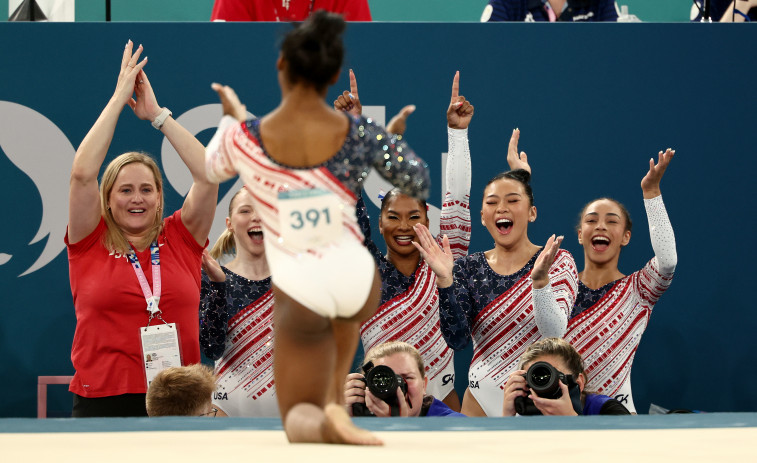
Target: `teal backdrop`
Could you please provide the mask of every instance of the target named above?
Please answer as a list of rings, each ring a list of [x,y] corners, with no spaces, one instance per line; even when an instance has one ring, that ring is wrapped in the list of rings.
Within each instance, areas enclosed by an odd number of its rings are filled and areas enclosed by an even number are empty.
[[[432,180],[441,179],[441,153],[446,150],[445,111],[455,70],[461,71],[461,91],[477,108],[469,133],[473,164],[471,252],[489,249],[493,241],[477,219],[483,186],[492,175],[506,168],[505,151],[512,128],[521,128],[521,149],[527,152],[533,168],[538,220],[528,228],[530,239],[541,244],[553,233],[566,235],[565,245],[582,268],[583,257],[574,232],[575,219],[584,202],[607,194],[627,204],[636,224],[631,242],[621,257],[621,272],[632,273],[653,257],[639,183],[651,157],[666,146],[677,150],[661,188],[677,238],[679,262],[673,284],[655,309],[634,364],[633,387],[637,409],[644,414],[650,405],[716,411],[757,411],[755,358],[757,317],[751,292],[755,249],[745,241],[756,227],[753,202],[757,161],[754,147],[755,95],[744,83],[757,73],[757,63],[738,48],[757,41],[757,29],[713,24],[519,24],[367,23],[348,26],[346,66],[356,70],[363,104],[385,106],[388,117],[410,102],[419,108],[410,118],[406,139],[430,164]],[[63,238],[66,222],[68,172],[74,152],[114,90],[124,43],[130,38],[144,45],[149,62],[146,68],[161,104],[170,108],[176,117],[217,100],[209,85],[216,80],[233,86],[251,111],[262,115],[274,108],[280,98],[274,69],[278,40],[290,26],[271,24],[152,23],[0,24],[0,195],[4,200],[4,223],[0,230],[1,357],[4,376],[0,386],[0,416],[35,416],[37,375],[73,375],[69,354],[75,326]],[[125,108],[107,159],[127,150],[144,150],[156,156],[166,175],[166,205],[169,212],[181,206],[183,192],[163,145],[164,137]],[[50,412],[62,416],[70,412],[70,396],[62,386],[51,387]],[[457,356],[457,387],[463,390],[470,350]],[[326,98],[330,101],[349,84],[344,73]],[[431,203],[440,206],[441,187],[437,181],[432,190]],[[204,143],[213,132],[209,125],[196,131]],[[222,185],[221,197],[232,186]]]

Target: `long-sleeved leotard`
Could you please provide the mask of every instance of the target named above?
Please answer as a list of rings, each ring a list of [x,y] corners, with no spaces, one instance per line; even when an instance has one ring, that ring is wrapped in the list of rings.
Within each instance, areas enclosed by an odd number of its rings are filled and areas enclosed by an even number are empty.
[[[527,347],[542,337],[562,337],[566,329],[568,314],[574,303],[578,278],[574,259],[568,251],[559,250],[549,272],[549,285],[540,289],[534,289],[530,276],[540,249],[523,268],[511,275],[500,275],[490,268],[484,253],[476,253],[454,261],[454,284],[447,288],[440,288],[440,326],[445,339],[449,346],[456,350],[465,349],[472,337],[474,350],[469,372],[469,389],[488,416],[502,416],[504,384],[510,372],[516,369],[518,361]]]
[[[374,257],[382,279],[381,303],[375,315],[361,326],[361,338],[365,352],[378,345],[391,340],[405,341],[418,349],[424,362],[428,382],[427,393],[436,397],[444,398],[454,390],[454,354],[443,339],[439,325],[439,298],[436,283],[436,275],[422,258],[414,274],[405,276],[383,255],[370,237],[370,225],[362,199],[358,203],[358,220],[365,237],[366,246]],[[471,179],[471,163],[466,129],[448,129],[448,140],[449,146],[446,165],[446,191],[441,211],[439,243],[443,233],[448,236],[452,252],[455,258],[467,255],[471,226],[470,221],[469,198]]]
[[[249,189],[266,234],[265,247],[274,285],[313,311],[327,317],[350,317],[363,306],[373,283],[375,263],[363,245],[364,237],[358,226],[355,211],[357,196],[371,168],[411,196],[425,199],[428,193],[429,179],[425,164],[404,142],[388,135],[369,119],[349,117],[349,131],[341,150],[321,165],[305,168],[287,167],[273,160],[266,152],[260,137],[260,120],[254,118],[240,125],[227,115],[208,148],[206,166],[210,179],[220,181],[239,173]]]
[[[593,290],[580,283],[578,295],[568,327],[565,339],[575,347],[583,357],[588,380],[586,388],[619,399],[630,411],[635,412],[631,389],[630,374],[633,360],[642,335],[646,328],[654,306],[666,289],[670,286],[677,262],[677,257],[674,234],[661,196],[644,200],[649,223],[651,241],[655,255],[642,269],[632,274]]]
[[[230,416],[257,417],[278,417],[279,413],[273,378],[273,301],[270,277],[259,281],[249,280],[222,266],[227,279],[223,282],[211,282],[203,271],[200,301],[200,345],[205,355],[215,361],[215,372],[218,378],[213,404]]]

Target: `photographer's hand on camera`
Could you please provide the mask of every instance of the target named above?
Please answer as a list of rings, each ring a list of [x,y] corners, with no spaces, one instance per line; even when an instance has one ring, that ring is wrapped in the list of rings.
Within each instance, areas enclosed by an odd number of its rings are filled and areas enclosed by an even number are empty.
[[[347,410],[350,416],[353,416],[353,404],[365,404],[366,386],[363,375],[359,373],[349,373],[346,378],[344,397]]]
[[[378,398],[369,391],[371,390],[365,390],[365,403],[369,410],[377,417],[392,417],[391,407],[388,403]],[[399,417],[409,417],[409,406],[405,396],[399,387],[396,390],[397,394],[397,402],[399,406]]]
[[[510,375],[505,384],[504,393],[503,416],[515,416],[516,414],[515,406],[514,402],[517,397],[527,397],[529,393],[529,389],[524,376],[526,374],[526,370],[515,370]]]
[[[535,406],[541,411],[543,415],[562,416],[576,416],[578,415],[574,409],[571,400],[568,387],[560,380],[559,385],[562,392],[561,397],[554,399],[540,398],[535,391],[531,390],[530,394],[528,397],[533,400]]]

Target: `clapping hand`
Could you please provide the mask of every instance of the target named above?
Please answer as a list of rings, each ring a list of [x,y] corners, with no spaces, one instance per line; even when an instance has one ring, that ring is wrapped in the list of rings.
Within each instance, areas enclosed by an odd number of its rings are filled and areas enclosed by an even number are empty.
[[[443,288],[451,286],[453,282],[453,276],[454,258],[452,254],[447,235],[443,235],[443,248],[439,246],[428,229],[428,228],[421,224],[417,224],[413,226],[415,233],[419,242],[413,241],[413,245],[417,248],[424,259],[437,276],[437,286]]]
[[[548,240],[542,251],[537,258],[534,264],[531,275],[534,289],[540,289],[546,287],[549,283],[549,270],[554,261],[564,237],[562,236],[557,237],[553,234]]]
[[[202,268],[207,275],[210,281],[215,282],[225,282],[226,276],[221,267],[219,263],[212,257],[210,255],[207,249],[204,249],[202,256]]]

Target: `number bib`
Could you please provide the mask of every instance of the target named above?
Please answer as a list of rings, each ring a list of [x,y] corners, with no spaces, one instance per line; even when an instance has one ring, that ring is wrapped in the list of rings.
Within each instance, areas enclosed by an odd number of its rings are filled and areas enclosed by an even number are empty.
[[[338,241],[343,231],[342,224],[342,211],[344,207],[336,195],[328,191],[320,189],[311,189],[307,190],[297,190],[280,192],[278,196],[278,206],[281,236],[279,240],[287,247],[299,251],[303,251]]]

